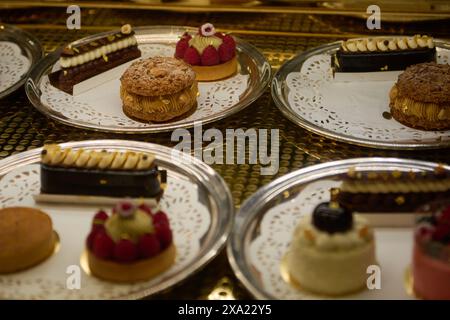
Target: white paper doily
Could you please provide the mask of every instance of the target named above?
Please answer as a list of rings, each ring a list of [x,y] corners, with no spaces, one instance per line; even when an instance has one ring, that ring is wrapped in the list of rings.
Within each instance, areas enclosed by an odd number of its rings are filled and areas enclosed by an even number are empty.
[[[26,56],[22,54],[20,47],[15,43],[7,41],[0,41],[0,93],[6,90],[21,80],[22,76],[27,73],[31,65],[30,60]]]
[[[266,212],[261,222],[259,236],[250,243],[249,254],[252,267],[256,269],[263,287],[269,294],[280,299],[323,299],[323,296],[317,296],[305,291],[300,291],[284,281],[280,272],[281,259],[287,251],[296,226],[303,215],[310,214],[319,203],[329,200],[329,189],[340,185],[340,181],[326,180],[321,180],[308,185],[301,191],[297,197],[272,208]],[[344,299],[411,299],[405,291],[403,282],[405,270],[411,261],[412,245],[412,230],[408,229],[376,228],[375,233],[377,259],[381,267],[381,290],[366,290],[359,293],[342,297]]]
[[[393,119],[387,119],[383,117],[383,112],[389,112],[389,92],[395,81],[381,81],[342,83],[334,81],[330,64],[331,58],[329,53],[313,55],[303,63],[300,72],[293,72],[287,75],[286,83],[289,88],[288,101],[292,111],[310,123],[340,135],[350,136],[361,139],[394,143],[404,143],[446,141],[450,139],[450,131],[426,131],[418,130],[405,126]],[[450,63],[450,50],[440,49],[437,58],[438,63]]]
[[[44,76],[40,85],[42,103],[55,111],[60,113],[69,119],[80,121],[97,125],[125,127],[142,128],[149,128],[151,125],[132,120],[125,115],[122,110],[122,102],[120,98],[120,83],[119,79],[110,81],[77,96],[70,95],[52,86],[49,81],[48,76]],[[199,83],[199,90],[200,94],[197,99],[197,108],[195,112],[189,116],[178,121],[170,122],[174,125],[181,123],[187,123],[193,121],[200,121],[209,115],[220,113],[233,107],[240,100],[240,96],[247,90],[249,75],[236,74],[236,75],[225,80],[213,82],[206,82]],[[174,49],[173,45],[165,44],[152,44],[140,44],[139,47],[142,53],[142,58],[146,58],[159,55],[162,56],[173,56]],[[52,70],[59,69],[58,63]],[[129,61],[127,65],[132,64]]]
[[[37,205],[32,198],[33,194],[39,193],[40,185],[40,167],[37,163],[17,168],[11,171],[0,180],[0,207],[15,206],[25,206],[38,207],[50,215],[53,222],[54,230],[59,234],[60,242],[60,249],[46,261],[30,269],[21,272],[8,275],[0,275],[0,298],[5,299],[111,299],[125,297],[158,283],[185,268],[196,258],[200,248],[200,240],[210,228],[211,218],[207,208],[198,201],[198,188],[196,184],[172,175],[168,172],[168,186],[160,203],[161,207],[168,215],[173,232],[177,253],[175,264],[167,271],[150,281],[130,285],[126,284],[113,284],[88,275],[81,268],[81,289],[69,290],[66,285],[67,277],[66,270],[69,265],[79,265],[81,255],[84,249],[86,237],[89,233],[93,216],[99,207],[79,206]]]

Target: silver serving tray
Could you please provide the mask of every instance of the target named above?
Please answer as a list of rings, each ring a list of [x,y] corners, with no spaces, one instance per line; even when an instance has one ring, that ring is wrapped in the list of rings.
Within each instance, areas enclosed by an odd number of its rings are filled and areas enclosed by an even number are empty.
[[[79,128],[118,133],[128,133],[132,134],[141,133],[149,133],[169,131],[179,128],[193,127],[195,121],[181,121],[174,123],[169,122],[157,124],[155,123],[145,127],[121,126],[107,126],[103,124],[81,121],[80,119],[67,117],[44,104],[41,100],[40,84],[43,76],[49,73],[56,62],[58,61],[62,48],[60,48],[54,52],[49,54],[43,59],[39,63],[30,75],[27,81],[26,90],[27,95],[32,104],[42,113],[64,124],[74,126]],[[240,74],[249,75],[249,81],[248,86],[236,104],[230,108],[220,112],[211,114],[197,120],[204,124],[212,122],[229,116],[245,108],[258,98],[268,86],[271,76],[271,69],[269,64],[263,54],[250,44],[236,37],[238,62],[240,66]],[[179,38],[184,32],[197,30],[195,28],[178,26],[149,26],[147,27],[138,27],[134,28],[138,44],[170,44],[175,45]],[[101,36],[112,33],[112,31],[89,36],[76,42],[86,42]]]
[[[0,41],[7,41],[15,43],[21,48],[23,54],[28,58],[30,62],[30,66],[27,72],[15,83],[11,86],[0,93],[0,99],[10,94],[15,91],[22,86],[25,82],[30,72],[33,67],[41,58],[43,54],[42,48],[40,42],[32,35],[16,27],[4,24],[0,24]]]
[[[382,149],[407,150],[416,149],[422,149],[443,148],[450,147],[450,138],[444,139],[422,140],[412,138],[411,141],[399,141],[383,139],[377,139],[376,137],[368,138],[364,138],[353,135],[350,132],[346,134],[341,132],[336,132],[327,127],[327,123],[320,124],[306,119],[300,112],[295,112],[287,99],[290,91],[286,83],[286,79],[289,74],[293,72],[298,72],[306,60],[314,56],[324,54],[333,55],[341,45],[342,41],[335,42],[319,46],[301,53],[285,63],[281,67],[273,77],[271,85],[271,94],[276,105],[283,114],[287,118],[297,125],[315,133],[334,140],[367,147]],[[450,44],[442,40],[434,39],[435,45],[438,50],[450,51]],[[364,123],[364,118],[359,120]],[[450,133],[447,131],[447,137]]]
[[[279,178],[260,189],[242,204],[235,217],[235,223],[229,238],[227,249],[229,261],[236,275],[248,290],[258,299],[322,299],[322,297],[303,292],[297,297],[292,295],[288,296],[278,295],[273,292],[268,292],[268,287],[264,286],[261,273],[261,266],[252,262],[251,244],[266,231],[262,226],[262,221],[270,209],[280,206],[294,200],[296,208],[301,206],[296,198],[308,185],[322,181],[338,180],[338,175],[347,172],[349,168],[353,167],[358,171],[397,170],[404,171],[415,170],[432,171],[437,165],[436,163],[394,158],[357,158],[331,162],[312,166],[292,172]],[[402,297],[386,297],[382,293],[375,298],[399,299],[408,298],[403,285],[403,279],[395,279],[396,283],[393,288]],[[399,232],[404,232],[400,237],[403,242],[412,242],[411,230],[407,228],[387,228],[382,228],[394,235]],[[389,259],[396,260],[397,270],[395,274],[403,276],[410,262],[400,257],[389,257]],[[376,234],[376,242],[378,246],[382,240],[385,246],[393,247],[392,238],[381,239],[380,234]],[[267,264],[273,264],[274,273],[281,272],[279,276],[281,281],[282,262],[280,257],[280,261],[271,261]],[[281,224],[285,225],[290,223],[282,220],[279,215],[278,219],[270,219],[265,226],[270,223],[276,223],[273,229],[277,229]],[[357,299],[370,299],[375,297],[368,295],[352,295],[348,298]],[[306,199],[317,196],[316,191],[309,190]],[[383,244],[378,249],[378,258],[383,260],[382,254]],[[280,239],[275,239],[273,234],[272,241],[278,240],[276,250],[280,250]],[[261,250],[274,245],[263,241],[266,245]],[[289,239],[284,241],[290,241],[292,233],[287,235]],[[295,223],[289,229],[295,230]],[[280,237],[286,237],[286,232],[284,232]],[[446,170],[450,170],[450,166],[445,166]],[[388,278],[392,281],[392,273]],[[290,210],[295,205],[289,205]],[[407,233],[406,240],[404,235],[405,231]]]
[[[212,168],[193,157],[179,153],[167,147],[149,143],[121,140],[94,140],[66,143],[60,145],[64,147],[117,151],[122,150],[148,152],[153,153],[156,158],[156,162],[159,167],[167,170],[169,177],[168,186],[172,177],[173,184],[177,181],[188,181],[188,183],[197,185],[198,191],[198,203],[205,207],[210,216],[210,225],[199,241],[199,251],[186,267],[160,279],[158,277],[148,285],[145,283],[134,292],[128,292],[123,296],[115,297],[122,299],[138,299],[159,293],[181,282],[202,268],[218,254],[224,245],[232,227],[234,212],[234,208],[230,192],[225,182]],[[0,161],[0,180],[11,171],[32,164],[39,163],[42,147],[11,156]],[[32,280],[40,277],[39,270],[47,271],[48,266],[39,269],[39,265],[30,269],[25,277]],[[65,236],[63,231],[70,232],[70,221],[75,222],[73,218],[62,224],[62,230],[56,230],[62,240]],[[86,235],[81,231],[74,230],[77,234],[76,239],[70,239],[66,236],[67,241],[84,243]],[[78,214],[89,217],[93,214],[92,208],[87,207],[87,209],[78,208]],[[0,194],[0,204],[5,201],[11,201],[10,198],[19,197],[19,195],[11,195]],[[122,286],[106,282],[96,285],[102,288],[107,285],[112,286]],[[75,293],[71,298],[84,299],[83,293]],[[46,299],[45,294],[52,291],[44,290],[41,298]],[[60,253],[66,249],[61,244]],[[58,216],[53,215],[54,225]],[[177,202],[184,201],[180,199],[169,200]],[[187,205],[197,205],[188,201]],[[20,203],[21,199],[13,200]],[[56,263],[48,260],[49,264]],[[26,290],[19,287],[18,290]],[[75,254],[79,256],[81,252]]]

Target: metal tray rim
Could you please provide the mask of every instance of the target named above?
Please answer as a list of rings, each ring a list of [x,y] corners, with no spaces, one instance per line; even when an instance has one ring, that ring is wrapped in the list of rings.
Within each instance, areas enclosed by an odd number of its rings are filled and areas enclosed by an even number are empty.
[[[294,171],[275,180],[258,190],[242,204],[235,216],[234,226],[231,232],[227,246],[227,254],[229,262],[236,276],[244,285],[255,298],[265,300],[278,299],[260,287],[246,263],[244,244],[247,235],[248,227],[261,213],[260,211],[265,204],[291,187],[308,182],[317,178],[327,176],[327,172],[339,168],[348,168],[352,166],[361,166],[368,169],[374,166],[393,167],[408,167],[426,169],[432,169],[438,165],[437,163],[409,159],[378,157],[369,157],[365,158],[355,158],[328,162],[315,165]],[[444,165],[445,169],[450,170],[450,165]]]
[[[207,247],[201,249],[198,259],[192,261],[189,267],[178,273],[172,277],[162,282],[156,287],[148,288],[120,298],[121,299],[140,299],[161,292],[181,283],[204,267],[215,257],[219,254],[225,245],[233,224],[234,208],[231,193],[225,182],[217,172],[206,164],[195,158],[190,156],[191,165],[181,157],[175,158],[171,155],[187,157],[182,152],[163,146],[152,143],[141,142],[125,140],[89,140],[64,143],[60,144],[63,147],[95,149],[130,149],[136,151],[144,151],[154,153],[157,161],[165,161],[167,165],[179,168],[199,180],[210,193],[214,200],[217,212],[211,215],[211,226],[215,226],[217,229]],[[36,162],[41,153],[42,148],[32,149],[0,160],[0,177],[19,166]]]
[[[445,141],[429,143],[402,143],[374,141],[369,139],[358,138],[348,135],[340,134],[314,124],[306,120],[291,110],[288,103],[284,98],[282,92],[285,79],[292,69],[302,63],[308,58],[315,55],[329,50],[336,49],[343,41],[339,40],[310,49],[295,56],[290,60],[283,64],[273,77],[271,85],[271,95],[278,109],[282,112],[284,116],[297,125],[307,130],[333,140],[352,144],[360,146],[381,149],[402,150],[425,149],[431,149],[446,148],[450,147],[450,141]],[[444,40],[438,39],[434,39],[436,46],[450,50],[450,44]]]
[[[237,103],[234,107],[216,114],[211,115],[199,120],[175,124],[170,123],[159,124],[153,127],[147,128],[137,128],[110,126],[106,127],[99,125],[91,124],[70,119],[57,112],[53,111],[40,102],[40,96],[38,86],[42,77],[52,65],[53,66],[58,57],[62,47],[49,54],[38,62],[36,66],[29,75],[25,87],[25,91],[29,100],[35,108],[43,114],[55,120],[64,124],[82,129],[87,129],[95,131],[120,133],[129,134],[137,134],[154,133],[170,131],[179,128],[189,128],[194,126],[195,122],[200,122],[206,124],[228,117],[244,109],[260,97],[268,86],[271,79],[271,67],[264,55],[254,46],[236,37],[238,49],[251,57],[255,62],[257,67],[259,80],[254,87],[250,89],[252,92]],[[197,30],[193,27],[175,26],[145,26],[134,28],[136,34],[160,30],[165,30],[168,34],[181,33],[187,30]],[[80,42],[88,41],[97,37],[110,34],[115,31],[108,31],[89,36],[75,41]]]
[[[29,33],[23,30],[13,26],[5,24],[1,24],[0,27],[3,31],[7,32],[14,36],[17,44],[24,50],[24,48],[28,49],[31,56],[28,57],[31,61],[30,67],[27,72],[27,73],[22,76],[20,80],[2,92],[0,92],[0,99],[5,97],[9,95],[17,90],[26,82],[28,77],[33,69],[43,56],[43,51],[42,46],[40,42],[36,37]]]

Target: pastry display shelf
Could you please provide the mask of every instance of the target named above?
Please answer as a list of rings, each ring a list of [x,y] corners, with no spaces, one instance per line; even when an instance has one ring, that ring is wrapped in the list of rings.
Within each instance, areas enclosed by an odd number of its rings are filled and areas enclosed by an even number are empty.
[[[117,6],[115,10],[111,5],[108,10],[102,2],[95,2],[105,8],[101,10],[91,5],[83,16],[81,30],[67,30],[65,26],[66,12],[60,8],[68,3],[49,2],[47,9],[23,7],[34,5],[33,1],[9,1],[23,6],[17,9],[0,10],[0,14],[4,22],[20,27],[31,33],[42,43],[45,53],[51,52],[61,45],[92,34],[118,27],[124,23],[131,22],[135,25],[163,24],[195,26],[205,21],[213,22],[219,29],[231,32],[252,44],[262,51],[274,70],[298,53],[323,44],[354,36],[368,33],[364,20],[342,15],[337,11],[330,11],[334,19],[326,18],[315,9],[305,9],[296,13],[280,12],[259,12],[250,8],[244,12],[215,12],[211,9],[196,13],[174,12],[163,11],[137,10],[142,4],[127,2],[131,10],[117,10],[122,1],[108,2]],[[280,136],[279,151],[279,169],[277,175],[267,176],[260,175],[260,166],[251,164],[213,165],[214,169],[224,178],[230,188],[236,208],[258,189],[286,173],[318,163],[358,157],[396,157],[450,163],[450,148],[420,151],[393,151],[364,148],[330,140],[298,127],[286,119],[276,107],[267,88],[263,95],[245,110],[213,124],[203,126],[203,130],[214,127],[224,132],[228,128],[240,128],[279,129]],[[65,126],[47,118],[34,109],[24,93],[21,89],[0,101],[0,159],[47,143],[97,139],[126,139],[156,143],[173,147],[179,141],[172,141],[170,132],[147,135],[123,135],[112,133],[93,132]],[[222,253],[199,273],[181,285],[156,297],[163,299],[243,299],[252,297],[235,277],[227,261],[226,252]],[[442,22],[430,22],[417,24],[393,23],[387,24],[382,30],[383,34],[405,33],[431,34],[448,39],[449,20]],[[440,18],[450,18],[449,14],[442,14]],[[189,11],[200,11],[194,8]]]

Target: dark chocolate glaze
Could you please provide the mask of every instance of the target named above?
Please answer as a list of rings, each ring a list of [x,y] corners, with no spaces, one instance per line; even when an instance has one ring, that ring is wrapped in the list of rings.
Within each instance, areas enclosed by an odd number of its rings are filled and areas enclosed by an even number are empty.
[[[133,197],[160,198],[163,192],[160,184],[159,177],[162,176],[166,180],[166,173],[156,167],[146,170],[110,170],[88,169],[72,168],[52,167],[41,163],[41,173],[40,177],[41,183],[41,192],[47,194],[89,195],[94,196],[125,197]]]
[[[331,58],[331,64],[335,72],[363,72],[386,71],[396,71],[406,69],[408,66],[420,63],[436,61],[436,48],[426,48],[422,49],[382,52],[381,51],[371,52],[350,52],[339,50]]]

